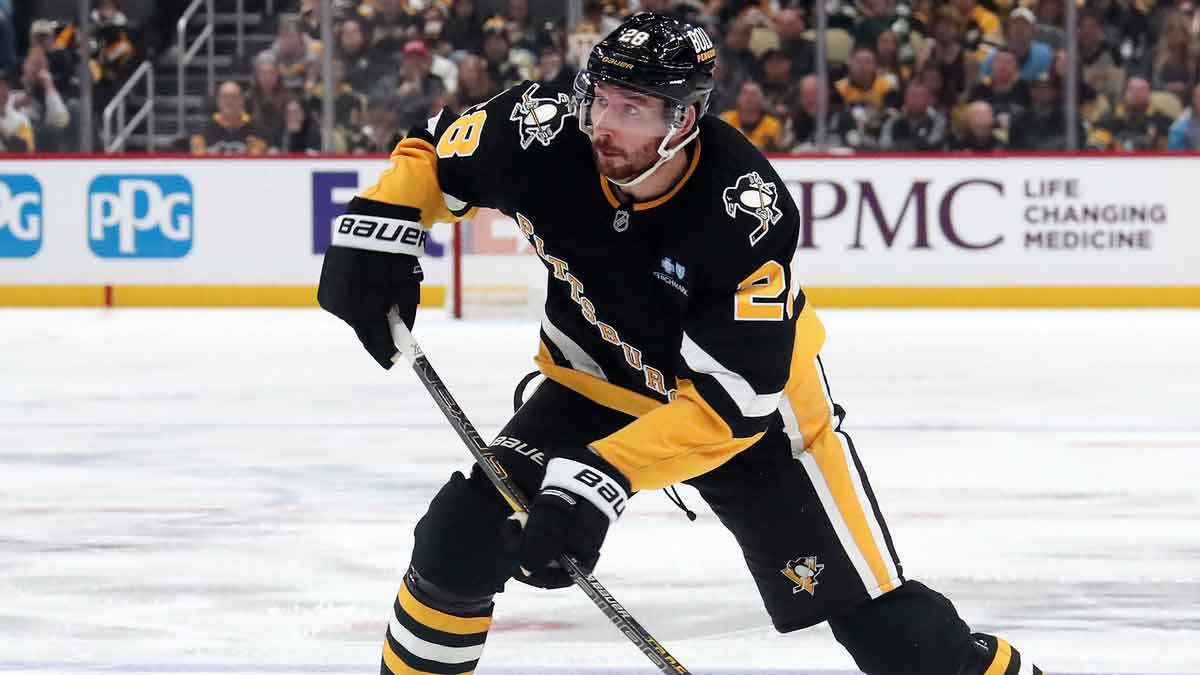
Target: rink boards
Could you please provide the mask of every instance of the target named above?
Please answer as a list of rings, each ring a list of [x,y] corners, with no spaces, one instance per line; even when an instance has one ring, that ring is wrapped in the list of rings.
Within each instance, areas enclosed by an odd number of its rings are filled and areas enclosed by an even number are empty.
[[[1200,201],[1194,200],[1195,157],[1177,154],[1136,156],[1027,156],[976,158],[949,155],[865,157],[773,156],[772,161],[797,206],[801,222],[795,269],[814,302],[826,307],[1057,307],[1200,306],[1200,269],[1192,252],[1200,250]],[[0,160],[0,306],[311,306],[331,223],[356,192],[373,183],[388,163],[380,158],[134,158]],[[462,229],[461,280],[456,282],[451,225],[439,224],[426,242],[424,304],[444,306],[455,285],[472,299],[522,302],[540,274],[530,246],[507,216],[484,211]],[[711,217],[734,235],[755,217],[732,202]],[[774,218],[771,203],[761,217]]]

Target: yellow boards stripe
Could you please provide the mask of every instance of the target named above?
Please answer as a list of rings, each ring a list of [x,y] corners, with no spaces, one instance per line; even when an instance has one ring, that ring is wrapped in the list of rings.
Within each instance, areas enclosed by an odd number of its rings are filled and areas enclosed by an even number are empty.
[[[384,644],[383,655],[384,664],[388,672],[392,675],[437,675],[426,671],[414,669],[403,661],[399,656],[395,654],[390,645],[385,640]],[[472,675],[473,670],[455,675]]]
[[[997,652],[992,662],[983,675],[1003,675],[1007,670],[1012,657],[1012,650],[1010,645],[1005,640],[997,638]]]
[[[466,635],[484,632],[488,631],[491,621],[491,617],[460,617],[445,613],[429,607],[423,604],[412,595],[406,584],[402,584],[398,596],[398,600],[403,610],[420,623],[430,628],[451,634]]]
[[[813,444],[810,450],[833,496],[838,509],[850,530],[855,542],[871,569],[880,588],[885,592],[892,590],[894,586],[890,579],[880,550],[871,532],[862,505],[858,499],[846,459],[847,452],[841,438],[836,432],[829,431],[836,442]]]

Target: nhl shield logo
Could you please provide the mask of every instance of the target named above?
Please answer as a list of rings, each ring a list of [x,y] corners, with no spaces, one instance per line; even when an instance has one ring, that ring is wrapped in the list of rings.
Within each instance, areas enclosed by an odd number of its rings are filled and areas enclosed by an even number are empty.
[[[573,98],[564,93],[558,93],[554,98],[534,96],[540,85],[533,83],[521,96],[521,100],[517,102],[510,115],[510,120],[518,123],[521,148],[526,149],[536,141],[547,147],[554,138],[563,131],[565,118],[575,114]]]
[[[723,194],[725,209],[730,218],[736,218],[739,211],[749,214],[759,221],[758,227],[753,230],[749,236],[751,245],[756,245],[768,231],[770,226],[779,221],[783,214],[777,204],[779,195],[776,183],[764,181],[757,172],[750,172],[739,177],[735,185],[725,188]]]
[[[792,591],[794,595],[805,591],[811,596],[815,596],[815,588],[818,584],[817,578],[826,565],[817,562],[817,556],[806,556],[789,561],[780,572],[794,584]]]
[[[624,209],[620,209],[615,213],[613,223],[613,229],[617,232],[623,232],[627,230],[629,225],[629,213]]]

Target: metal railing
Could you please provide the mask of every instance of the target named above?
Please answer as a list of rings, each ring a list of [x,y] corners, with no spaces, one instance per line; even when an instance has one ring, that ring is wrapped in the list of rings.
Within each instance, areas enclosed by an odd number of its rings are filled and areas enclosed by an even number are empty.
[[[151,152],[156,151],[154,71],[150,61],[143,61],[103,111],[103,134],[104,152],[110,154],[122,151],[128,138],[143,119],[147,120],[147,150]],[[146,88],[146,100],[130,120],[126,121],[126,102],[141,78],[145,78]],[[117,128],[114,138],[113,125],[115,116]]]
[[[179,58],[177,67],[178,83],[178,130],[180,134],[186,134],[185,121],[186,117],[185,100],[187,90],[185,68],[195,58],[201,47],[207,45],[207,83],[206,94],[211,95],[214,87],[215,73],[215,41],[214,37],[215,25],[214,0],[194,0],[177,22],[177,37],[179,49]],[[206,25],[191,46],[187,47],[187,26],[191,18],[199,9],[201,5],[206,5]]]

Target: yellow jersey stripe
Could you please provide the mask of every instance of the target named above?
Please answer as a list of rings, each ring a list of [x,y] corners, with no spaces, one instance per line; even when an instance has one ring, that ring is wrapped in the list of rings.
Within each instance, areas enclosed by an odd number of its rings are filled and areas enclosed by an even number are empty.
[[[838,442],[814,444],[810,449],[819,469],[827,484],[842,517],[849,529],[856,545],[868,564],[880,588],[885,592],[893,590],[895,585],[890,578],[882,554],[869,527],[862,503],[858,499],[847,461],[848,452],[840,436],[831,432]]]

